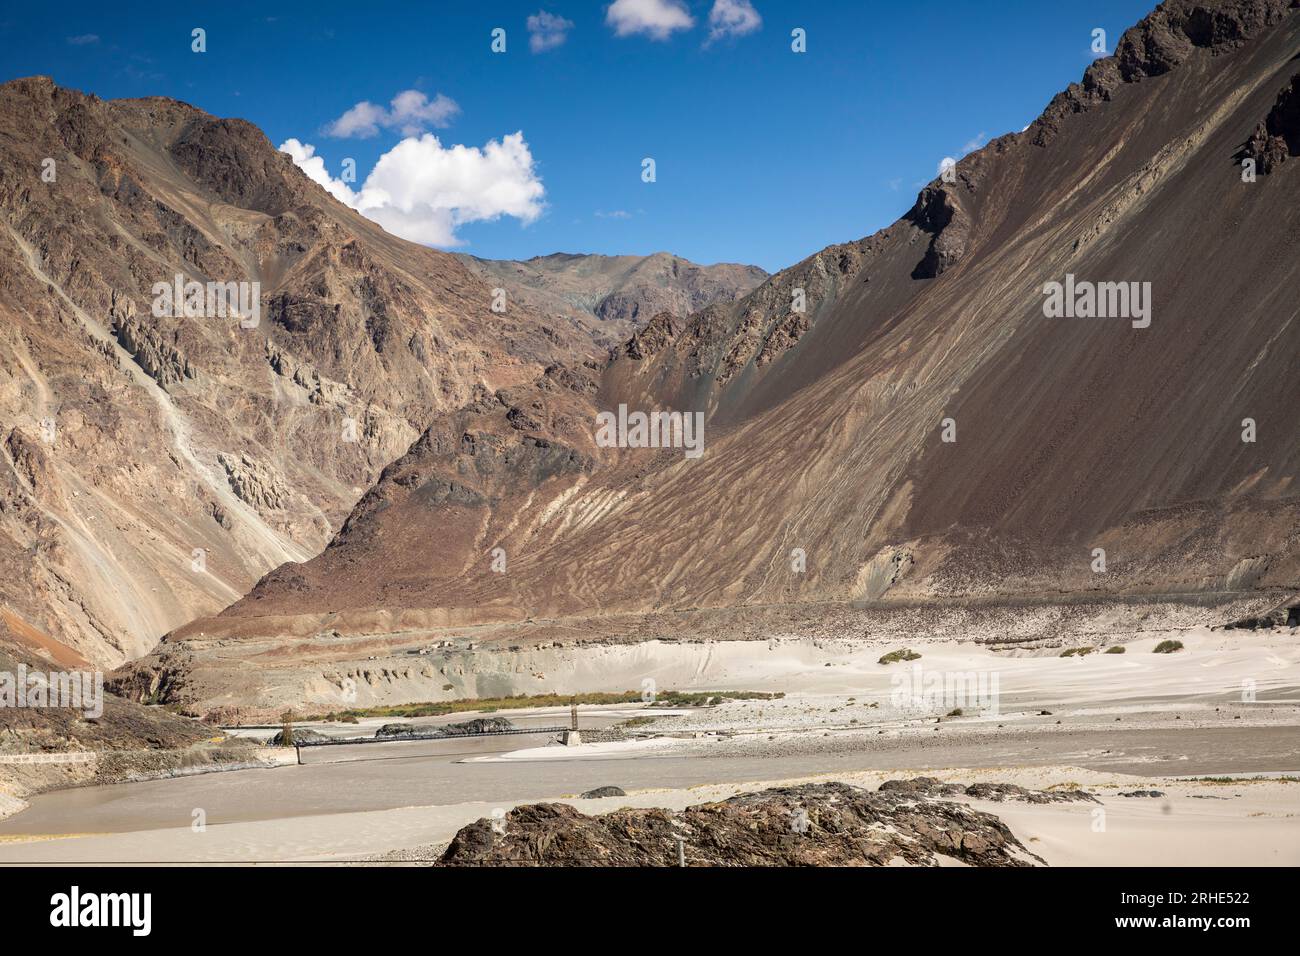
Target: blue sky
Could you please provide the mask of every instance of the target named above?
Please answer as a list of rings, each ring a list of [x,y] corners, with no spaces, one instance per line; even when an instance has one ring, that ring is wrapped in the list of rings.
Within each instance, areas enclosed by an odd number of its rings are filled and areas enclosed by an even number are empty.
[[[390,154],[375,185],[396,204],[406,189],[422,204],[385,223],[487,258],[521,258],[554,252],[649,253],[664,249],[700,262],[735,261],[780,269],[827,245],[864,236],[901,216],[943,158],[1025,125],[1089,64],[1093,28],[1107,30],[1107,47],[1154,6],[1154,0],[887,3],[727,0],[735,28],[710,40],[710,12],[719,0],[618,0],[617,4],[545,0],[463,3],[184,4],[10,4],[0,18],[0,80],[39,73],[106,98],[165,94],[219,115],[244,117],[261,127],[277,146],[291,138],[313,146],[332,177],[346,156],[356,160],[358,191],[381,156]],[[568,22],[543,52],[532,52],[527,19],[543,10]],[[369,137],[333,123],[362,101],[384,110]],[[388,104],[409,89],[424,94],[409,114]],[[482,147],[518,131],[522,137],[490,157]],[[807,53],[791,52],[791,29],[806,30]],[[191,52],[191,29],[206,30],[207,52]],[[506,53],[491,52],[491,30],[506,30]],[[656,182],[642,182],[643,158],[656,162]],[[393,152],[405,137],[437,136]],[[665,4],[685,12],[656,20]],[[693,23],[655,34],[654,25]],[[432,209],[436,223],[418,221]]]

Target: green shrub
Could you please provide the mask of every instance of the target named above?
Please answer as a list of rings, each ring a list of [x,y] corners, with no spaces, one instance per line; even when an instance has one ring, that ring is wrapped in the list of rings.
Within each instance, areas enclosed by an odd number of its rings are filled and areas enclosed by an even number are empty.
[[[1184,647],[1181,641],[1173,640],[1163,640],[1153,650],[1154,653],[1172,653],[1183,649]]]
[[[887,653],[878,659],[878,663],[885,665],[902,661],[910,661],[920,659],[922,655],[906,648]]]
[[[622,692],[591,692],[575,694],[559,694],[519,695],[491,698],[468,698],[446,701],[416,703],[352,709],[320,715],[299,717],[297,721],[341,721],[350,718],[435,716],[470,711],[488,713],[519,708],[565,706],[575,703],[582,705],[645,703],[641,691],[630,690]],[[727,700],[776,700],[784,697],[784,692],[732,691],[713,691],[691,692],[664,690],[658,692],[655,702],[662,706],[702,706]]]
[[[1106,649],[1105,654],[1122,654],[1126,652],[1124,645],[1112,645]]]

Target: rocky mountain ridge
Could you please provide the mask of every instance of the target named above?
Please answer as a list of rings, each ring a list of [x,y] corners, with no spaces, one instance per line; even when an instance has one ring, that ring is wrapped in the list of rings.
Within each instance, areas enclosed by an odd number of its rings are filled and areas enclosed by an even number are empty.
[[[462,261],[489,283],[501,283],[510,296],[545,314],[568,317],[588,325],[603,344],[618,345],[660,312],[684,317],[711,304],[729,304],[744,296],[768,277],[759,267],[725,263],[703,266],[663,251],[647,256],[613,256],[558,253],[522,261],[483,259],[461,255]]]

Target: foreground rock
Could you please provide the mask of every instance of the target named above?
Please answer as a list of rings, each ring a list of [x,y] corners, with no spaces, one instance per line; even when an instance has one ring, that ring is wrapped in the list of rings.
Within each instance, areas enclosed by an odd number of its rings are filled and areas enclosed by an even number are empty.
[[[517,807],[501,821],[480,820],[461,829],[443,854],[441,866],[678,866],[681,841],[687,866],[835,866],[938,865],[941,856],[973,866],[1025,866],[1043,862],[1025,848],[998,817],[959,803],[934,799],[896,790],[869,791],[840,782],[772,789],[688,808],[680,813],[659,809],[622,809],[599,816],[588,816],[565,804],[539,804]]]
[[[922,776],[917,778],[889,780],[881,784],[880,791],[931,797],[944,797],[965,796],[975,799],[997,802],[1012,801],[1040,804],[1078,802],[1100,802],[1093,794],[1080,790],[1033,791],[1017,785],[1005,783],[978,783],[963,787],[959,784],[943,782],[935,778]]]
[[[1046,791],[1032,791],[1016,785],[1001,783],[983,783],[971,785],[965,789],[965,795],[971,798],[1000,802],[1009,800],[1037,804],[1080,802],[1100,802],[1096,797],[1086,791],[1076,790]]]

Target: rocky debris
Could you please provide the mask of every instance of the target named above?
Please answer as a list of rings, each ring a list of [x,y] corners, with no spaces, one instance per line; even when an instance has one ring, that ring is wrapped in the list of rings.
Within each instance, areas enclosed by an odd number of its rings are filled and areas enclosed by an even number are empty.
[[[1036,804],[1067,803],[1074,802],[1101,802],[1093,794],[1082,790],[1033,791],[1014,784],[998,783],[977,783],[966,787],[965,795],[971,798],[1000,802],[1008,800]]]
[[[964,787],[959,784],[942,782],[934,777],[922,777],[888,780],[881,784],[880,791],[914,794],[919,796],[938,797],[966,796],[970,798],[1000,802],[1008,800],[1037,804],[1076,802],[1099,802],[1095,796],[1083,790],[1035,791],[1009,783],[977,783]]]
[[[53,458],[47,446],[37,438],[14,426],[5,438],[4,447],[12,462],[15,473],[23,478],[38,501],[46,502],[63,498],[63,488],[58,476],[58,468],[53,466]]]
[[[1287,159],[1300,154],[1300,73],[1297,73],[1281,91],[1270,113],[1259,124],[1246,145],[1244,154],[1255,159],[1260,170],[1266,174],[1271,173]]]
[[[1152,789],[1148,790],[1139,789],[1131,791],[1119,791],[1116,796],[1128,798],[1158,798],[1166,796],[1165,792]]]
[[[1293,599],[1264,613],[1238,618],[1222,626],[1225,631],[1238,629],[1243,630],[1271,629],[1275,628],[1300,626],[1300,605],[1295,604]]]
[[[677,866],[680,840],[687,866],[834,866],[937,865],[941,856],[974,866],[1029,866],[1042,860],[1027,850],[999,818],[961,803],[918,797],[910,793],[871,791],[837,782],[772,789],[739,795],[720,802],[696,805],[677,813],[661,809],[623,809],[597,816],[586,815],[567,805],[539,804],[517,807],[500,820],[480,820],[459,830],[440,860],[442,866]]]
[[[581,793],[579,799],[597,799],[626,796],[626,792],[622,789],[616,786],[603,786]]]
[[[197,371],[175,345],[163,341],[160,335],[154,328],[142,324],[132,309],[130,314],[119,317],[115,316],[110,327],[123,347],[143,370],[165,388],[187,379],[197,379]]]
[[[806,312],[802,313],[790,312],[776,323],[755,359],[756,366],[761,368],[777,358],[784,352],[796,344],[801,336],[811,328],[811,321]]]
[[[269,467],[244,454],[237,457],[231,454],[219,453],[218,460],[225,470],[231,487],[238,497],[259,511],[285,508],[290,502],[292,492],[285,481]]]
[[[907,779],[892,779],[884,782],[879,786],[879,791],[907,793],[922,796],[951,796],[960,795],[965,792],[963,787],[959,784],[945,783],[935,778],[925,776]]]
[[[526,409],[514,405],[507,412],[506,418],[512,428],[521,431],[537,431],[543,428],[543,423]]]
[[[503,731],[516,729],[514,724],[506,718],[493,717],[491,718],[478,718],[467,721],[436,726],[407,723],[384,724],[376,732],[375,737],[429,736],[438,737],[450,737]]]
[[[332,381],[323,375],[311,364],[300,361],[268,338],[265,350],[267,362],[274,371],[308,393],[307,398],[312,404],[336,406],[345,405],[348,399],[348,387],[342,383]],[[280,300],[272,299],[273,304]]]
[[[543,379],[538,383],[540,388],[549,389],[555,387],[569,390],[579,394],[588,395],[594,394],[598,388],[597,382],[591,375],[575,369],[560,365],[551,365],[544,370]]]
[[[624,346],[623,353],[635,360],[648,358],[656,354],[668,345],[679,332],[680,320],[667,312],[662,312],[653,316],[644,327],[632,336]]]

